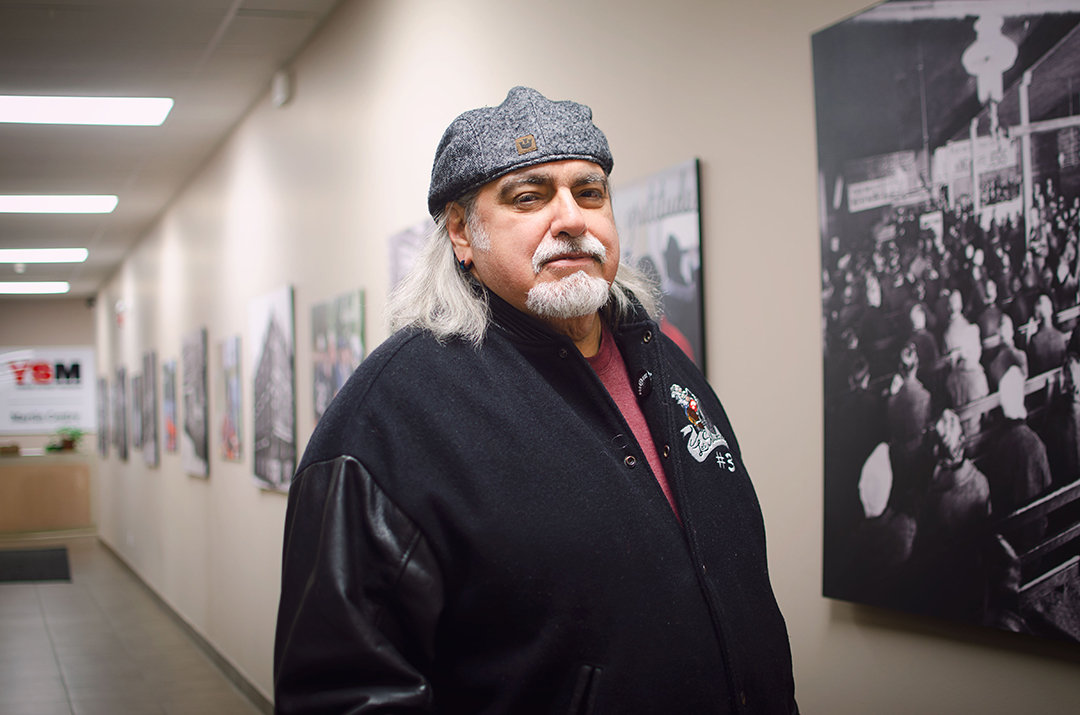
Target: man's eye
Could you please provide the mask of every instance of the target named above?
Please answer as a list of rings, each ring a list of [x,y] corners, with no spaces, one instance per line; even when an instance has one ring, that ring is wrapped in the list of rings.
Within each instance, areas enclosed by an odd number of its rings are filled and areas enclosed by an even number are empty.
[[[522,205],[527,205],[539,201],[541,197],[535,193],[525,193],[518,195],[515,199],[515,204]]]

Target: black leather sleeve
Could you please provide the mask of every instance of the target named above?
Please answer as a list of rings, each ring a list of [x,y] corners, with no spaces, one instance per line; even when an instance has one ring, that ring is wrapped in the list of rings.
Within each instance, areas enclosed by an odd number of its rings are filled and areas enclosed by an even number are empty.
[[[419,529],[380,490],[364,467],[354,458],[344,457],[311,465],[295,478],[290,490],[285,529],[282,584],[275,643],[275,711],[281,715],[347,713],[404,713],[433,711],[432,686],[423,674],[434,658],[434,633],[443,602],[443,582],[433,554]]]

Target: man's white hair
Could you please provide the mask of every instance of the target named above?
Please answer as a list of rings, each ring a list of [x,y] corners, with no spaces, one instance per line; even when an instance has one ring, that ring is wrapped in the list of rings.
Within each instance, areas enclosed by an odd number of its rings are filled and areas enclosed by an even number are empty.
[[[482,343],[491,319],[487,294],[475,288],[473,279],[459,268],[448,230],[449,210],[438,215],[432,234],[418,253],[413,268],[392,291],[387,301],[385,313],[391,331],[414,327],[431,332],[440,342],[456,337],[478,346]],[[639,303],[650,317],[658,320],[660,311],[660,293],[655,281],[640,271],[620,262],[603,311],[615,322],[621,321],[633,311],[635,302]],[[458,199],[469,219],[478,190]]]

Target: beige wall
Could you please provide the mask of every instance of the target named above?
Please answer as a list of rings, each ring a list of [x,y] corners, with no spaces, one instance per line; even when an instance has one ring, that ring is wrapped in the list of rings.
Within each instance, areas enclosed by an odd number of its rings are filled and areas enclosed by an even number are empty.
[[[35,299],[27,298],[5,298],[0,304],[0,345],[15,346],[92,345],[95,339],[94,311],[84,299],[54,298]]]
[[[789,624],[800,704],[806,713],[999,713],[1069,711],[1080,707],[1080,650],[830,601],[821,597],[822,417],[817,187],[810,33],[861,9],[861,0],[761,0],[757,2],[570,2],[374,0],[344,3],[294,64],[296,98],[281,110],[261,102],[145,239],[100,296],[97,321],[100,370],[109,374],[118,363],[137,373],[143,350],[155,348],[160,361],[178,358],[181,334],[206,325],[212,350],[226,336],[243,335],[244,462],[223,463],[212,438],[211,478],[204,481],[183,476],[178,455],[164,454],[160,468],[147,469],[136,454],[126,465],[111,457],[102,469],[101,533],[196,628],[261,689],[270,694],[274,622],[285,498],[253,487],[250,349],[246,312],[249,299],[290,282],[296,289],[298,431],[302,446],[312,428],[310,313],[312,304],[351,289],[367,289],[369,347],[386,337],[380,314],[386,291],[387,237],[423,218],[431,160],[442,130],[460,110],[500,102],[510,86],[527,83],[553,98],[587,102],[613,145],[616,186],[694,156],[701,158],[709,372],[738,432],[767,520],[774,587]],[[122,329],[106,308],[122,297],[132,307]],[[210,410],[212,427],[222,414],[212,369]]]

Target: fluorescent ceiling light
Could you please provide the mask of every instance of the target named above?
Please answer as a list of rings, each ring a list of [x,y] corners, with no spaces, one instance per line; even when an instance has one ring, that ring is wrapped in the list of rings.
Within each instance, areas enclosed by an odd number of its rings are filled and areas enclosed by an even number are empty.
[[[0,95],[0,122],[40,124],[115,125],[140,126],[158,126],[163,122],[173,106],[173,100],[168,98],[88,97],[22,96]]]
[[[112,213],[118,202],[116,195],[8,195],[0,197],[0,213]]]
[[[0,249],[0,263],[73,263],[84,262],[88,256],[88,248],[51,248],[49,249]]]
[[[15,295],[60,294],[69,292],[70,286],[68,282],[64,281],[47,281],[45,282],[0,282],[0,294]]]

